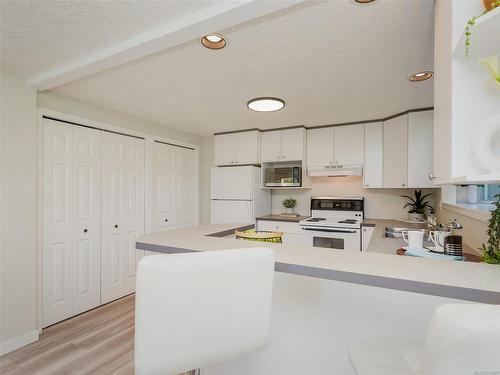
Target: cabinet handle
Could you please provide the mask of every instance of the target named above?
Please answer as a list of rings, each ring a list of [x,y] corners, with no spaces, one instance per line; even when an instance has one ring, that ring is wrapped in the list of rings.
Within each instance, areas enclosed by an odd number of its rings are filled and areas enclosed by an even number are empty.
[[[279,155],[277,156],[277,160],[280,160],[281,159]]]
[[[114,228],[118,228],[118,224],[116,224],[115,223]]]
[[[89,232],[88,231],[86,228],[82,231],[85,233]]]
[[[285,158],[285,156],[283,154],[281,157],[281,160],[284,160]]]
[[[401,186],[405,187],[407,185],[404,183],[403,182]]]
[[[436,176],[431,173],[430,175],[429,173],[429,180],[433,180],[436,179]]]
[[[370,185],[368,184],[365,185],[366,187],[370,187]]]
[[[168,219],[165,219],[165,222],[168,222]]]

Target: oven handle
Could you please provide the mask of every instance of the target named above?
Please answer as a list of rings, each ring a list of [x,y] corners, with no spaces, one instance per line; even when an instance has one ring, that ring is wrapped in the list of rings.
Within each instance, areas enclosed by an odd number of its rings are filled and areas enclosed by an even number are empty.
[[[329,229],[311,228],[302,227],[302,230],[315,231],[323,232],[340,233],[358,233],[354,230],[350,231],[351,230],[345,230]]]

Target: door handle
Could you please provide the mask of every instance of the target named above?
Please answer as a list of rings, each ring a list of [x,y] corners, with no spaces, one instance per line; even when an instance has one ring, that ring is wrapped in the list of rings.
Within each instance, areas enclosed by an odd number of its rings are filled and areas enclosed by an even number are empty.
[[[89,232],[88,231],[86,228],[82,231],[85,233]]]
[[[168,222],[168,219],[165,219],[165,222]]]
[[[114,228],[118,228],[118,224],[116,224],[115,223]]]

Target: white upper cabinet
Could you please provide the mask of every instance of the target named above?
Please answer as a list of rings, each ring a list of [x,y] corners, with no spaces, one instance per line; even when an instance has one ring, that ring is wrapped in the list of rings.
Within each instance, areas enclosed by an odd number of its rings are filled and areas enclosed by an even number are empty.
[[[324,127],[326,128],[308,129],[307,132],[307,165],[312,166],[323,166],[332,165],[334,162],[334,127]]]
[[[364,156],[364,127],[361,123],[360,125],[355,125],[332,127],[314,129],[308,129],[307,134],[307,165],[312,166],[345,165],[350,165],[363,164]]]
[[[281,161],[281,130],[276,130],[278,131],[273,131],[263,132],[262,137],[262,159],[264,162],[269,161]]]
[[[407,185],[407,143],[408,137],[408,115],[403,115],[383,122],[383,188],[405,188]]]
[[[235,165],[260,164],[260,148],[261,132],[256,130],[242,132],[216,135],[214,137],[214,164],[218,166],[227,165]]]
[[[364,124],[357,124],[359,125],[340,126],[334,128],[334,140],[335,164],[340,165],[362,165],[364,161]]]
[[[305,128],[301,127],[297,128],[263,132],[262,137],[262,160],[265,162],[290,161],[300,161],[304,159]]]
[[[413,112],[408,115],[408,187],[412,188],[419,187],[433,187],[433,175],[433,111],[422,111],[420,112]]]
[[[377,123],[364,124],[365,132],[364,155],[365,158],[364,163],[364,188],[383,188],[383,125],[382,121]]]

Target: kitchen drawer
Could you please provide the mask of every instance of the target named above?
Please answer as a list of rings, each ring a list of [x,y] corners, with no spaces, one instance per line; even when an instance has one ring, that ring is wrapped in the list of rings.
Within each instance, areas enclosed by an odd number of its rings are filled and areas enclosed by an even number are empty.
[[[257,229],[260,231],[276,231],[286,233],[294,233],[299,234],[299,227],[298,223],[285,222],[275,221],[259,220],[257,224]]]

